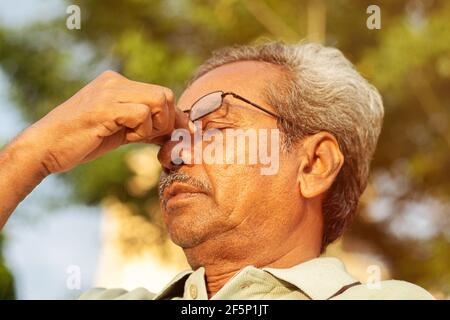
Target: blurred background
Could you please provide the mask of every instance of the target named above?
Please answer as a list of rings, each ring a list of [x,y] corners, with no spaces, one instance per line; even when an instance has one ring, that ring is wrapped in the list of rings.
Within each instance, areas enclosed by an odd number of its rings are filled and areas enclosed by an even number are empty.
[[[103,70],[113,69],[135,80],[169,86],[179,95],[191,73],[214,49],[233,44],[246,44],[272,39],[296,42],[306,39],[337,47],[354,63],[359,71],[382,92],[386,112],[384,126],[373,165],[370,183],[362,198],[359,217],[343,239],[330,246],[326,253],[343,259],[352,273],[364,282],[370,281],[378,267],[383,279],[393,278],[407,280],[424,287],[439,299],[450,299],[450,2],[443,0],[378,1],[274,0],[99,0],[95,1],[19,0],[0,2],[0,146],[6,144],[25,127],[68,98]],[[179,271],[188,267],[181,251],[167,239],[160,217],[156,188],[160,168],[155,156],[158,148],[148,145],[128,145],[65,174],[49,177],[20,205],[0,235],[0,299],[72,299],[89,287],[96,286],[135,288],[141,286],[156,292]],[[67,7],[72,4],[80,5],[81,30],[70,30],[66,27]],[[381,8],[381,29],[370,30],[366,24],[368,6],[374,4]],[[80,275],[79,285],[73,285],[73,275]]]

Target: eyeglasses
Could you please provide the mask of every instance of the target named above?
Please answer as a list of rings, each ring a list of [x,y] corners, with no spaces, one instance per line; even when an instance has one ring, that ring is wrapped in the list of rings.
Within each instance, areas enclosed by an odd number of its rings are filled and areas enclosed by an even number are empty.
[[[239,95],[232,92],[215,91],[210,93],[203,96],[196,101],[189,110],[185,110],[184,112],[189,114],[189,119],[193,122],[217,110],[222,106],[224,98],[229,95],[246,103],[278,119],[279,117],[278,115],[244,98]]]

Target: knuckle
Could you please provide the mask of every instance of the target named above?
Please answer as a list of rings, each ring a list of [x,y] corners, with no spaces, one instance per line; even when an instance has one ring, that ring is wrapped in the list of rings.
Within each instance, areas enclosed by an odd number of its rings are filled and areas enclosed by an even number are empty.
[[[112,70],[107,70],[101,73],[100,77],[108,79],[113,78],[115,78],[119,76],[120,75],[116,72]]]
[[[152,100],[155,105],[159,107],[157,110],[160,110],[162,106],[164,106],[168,101],[172,101],[174,99],[174,95],[172,91],[173,90],[168,89],[168,88],[157,85],[150,84],[150,88],[152,93]]]
[[[164,93],[168,102],[172,103],[174,101],[175,97],[174,93],[171,89],[167,88],[164,88]]]
[[[104,71],[101,75],[100,78],[104,87],[108,88],[111,87],[124,78],[117,72],[110,70],[106,70],[108,71]]]
[[[156,106],[155,110],[156,110],[160,111],[164,105],[166,101],[166,97],[163,91],[158,90],[158,91],[155,92],[155,96],[154,97]]]
[[[150,112],[150,109],[145,105],[138,105],[136,111],[136,115],[141,118],[145,118],[149,116]]]

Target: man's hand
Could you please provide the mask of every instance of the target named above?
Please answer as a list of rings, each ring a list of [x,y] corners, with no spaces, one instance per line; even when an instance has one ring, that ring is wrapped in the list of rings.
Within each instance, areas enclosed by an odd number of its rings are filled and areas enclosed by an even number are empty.
[[[66,171],[81,163],[92,160],[109,151],[129,142],[139,142],[158,143],[173,130],[175,120],[174,97],[171,90],[164,87],[132,81],[112,71],[106,71],[65,102],[53,110],[23,133],[24,138],[31,139],[39,150],[36,154],[41,156],[40,161],[48,174],[58,172]]]
[[[0,152],[0,229],[17,205],[43,178],[52,173],[67,171],[81,163],[92,160],[109,151],[129,142],[143,142],[161,144],[174,129],[176,118],[180,118],[174,107],[174,96],[171,90],[164,87],[132,81],[112,71],[106,71],[69,99],[23,132]]]

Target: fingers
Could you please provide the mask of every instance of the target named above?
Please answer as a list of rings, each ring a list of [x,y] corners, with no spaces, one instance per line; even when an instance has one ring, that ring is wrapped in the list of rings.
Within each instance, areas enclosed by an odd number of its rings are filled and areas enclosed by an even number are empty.
[[[126,135],[127,129],[123,128],[118,131],[110,136],[105,137],[97,148],[89,153],[85,157],[80,163],[85,163],[90,161],[110,151],[115,149],[120,146],[127,143],[126,139]]]
[[[173,92],[169,89],[164,87],[127,80],[128,85],[126,89],[117,89],[117,101],[123,104],[134,103],[144,104],[148,106],[150,110],[152,123],[151,132],[148,127],[142,127],[136,132],[146,134],[146,137],[155,137],[166,134],[173,130],[175,120],[174,99]]]
[[[174,108],[175,118],[174,124],[174,128],[178,128],[189,129],[189,119],[188,115],[179,109],[178,108]]]
[[[129,129],[126,135],[126,140],[130,142],[145,141],[151,143],[157,143],[153,141],[172,132],[175,120],[175,112],[174,108],[164,107],[157,114],[152,115],[150,107],[144,104],[130,103],[114,103],[115,115],[115,123],[119,126],[125,127]],[[156,125],[155,122],[159,122]]]
[[[174,109],[173,105],[169,105],[169,101],[165,100],[163,105],[155,109],[157,110],[153,112],[152,111],[152,115],[154,135],[162,135],[173,129],[174,121],[175,121],[174,116]]]
[[[131,85],[130,86],[128,82],[125,86],[112,90],[114,102],[125,103],[141,103],[152,107],[153,114],[160,110],[166,104],[168,104],[171,98],[166,95],[166,91],[161,87],[148,84],[144,84],[140,86]]]
[[[102,74],[99,78],[101,85],[100,89],[106,98],[114,104],[114,110],[115,122],[130,129],[126,136],[128,141],[137,141],[144,140],[151,143],[153,139],[166,135],[172,131],[174,127],[176,119],[176,114],[174,104],[174,94],[169,88],[130,80],[114,72],[109,71]]]
[[[113,107],[115,115],[117,125],[125,127],[133,130],[127,130],[126,137],[127,141],[133,142],[145,139],[152,135],[153,129],[153,124],[150,109],[147,105],[143,104],[133,103],[116,103]]]
[[[161,146],[167,142],[171,137],[171,135],[175,129],[184,129],[189,130],[188,122],[188,114],[184,113],[179,109],[175,107],[176,108],[170,108],[171,111],[172,109],[174,119],[174,123],[171,130],[167,131],[167,133],[156,137],[151,139],[152,140],[147,140],[147,142],[159,145]]]

